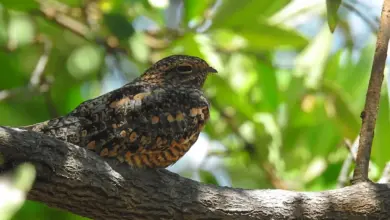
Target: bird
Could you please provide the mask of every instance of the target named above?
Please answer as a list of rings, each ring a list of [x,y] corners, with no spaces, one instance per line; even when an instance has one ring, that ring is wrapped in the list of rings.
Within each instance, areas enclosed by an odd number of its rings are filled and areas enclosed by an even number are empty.
[[[25,129],[51,136],[62,141],[68,142],[93,151],[104,158],[114,158],[135,168],[165,168],[179,160],[197,140],[200,133],[203,129],[210,116],[210,105],[202,89],[207,77],[212,73],[218,72],[201,58],[187,55],[172,55],[159,60],[138,77],[132,81],[117,89],[82,103],[66,115],[43,122],[23,127]]]

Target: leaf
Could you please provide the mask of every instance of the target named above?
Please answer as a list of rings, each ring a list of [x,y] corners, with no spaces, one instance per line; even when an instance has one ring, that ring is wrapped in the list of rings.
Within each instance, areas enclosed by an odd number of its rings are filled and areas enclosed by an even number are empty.
[[[390,147],[389,149],[390,143],[389,133],[390,127],[390,120],[389,101],[386,94],[381,96],[380,101],[379,110],[376,123],[375,134],[373,142],[372,154],[372,158],[379,167],[385,167],[385,164],[389,161]]]
[[[121,40],[125,40],[131,36],[134,32],[133,26],[131,24],[126,18],[126,17],[120,14],[116,13],[106,13],[108,14],[104,14],[104,21],[111,32],[113,34]]]
[[[265,20],[268,16],[272,15],[275,11],[281,8],[289,2],[285,0],[263,1],[241,0],[239,1],[223,0],[221,5],[218,7],[213,19],[212,20],[212,28],[216,28],[227,27],[238,25],[243,25],[256,26],[256,22],[260,19]]]
[[[258,82],[257,72],[256,68],[256,64],[257,60],[254,58],[249,60],[249,57],[242,53],[237,52],[231,55],[229,60],[226,64],[228,71],[228,79],[231,88],[235,91],[241,96],[247,96],[250,89],[254,87]]]
[[[229,29],[220,29],[213,32],[212,35],[215,43],[218,47],[223,48],[229,50],[235,50],[256,51],[273,50],[277,48],[283,47],[287,47],[300,49],[304,47],[308,44],[308,40],[304,37],[298,33],[294,31],[285,29],[277,26],[264,23],[259,23],[255,26],[236,26]]]
[[[216,185],[218,185],[218,180],[217,182],[216,176],[214,176],[211,172],[203,170],[199,170],[199,172],[202,182],[209,184]]]
[[[259,87],[260,87],[263,98],[262,99],[262,105],[264,105],[265,110],[271,112],[276,112],[279,104],[279,94],[276,76],[275,69],[271,66],[259,61],[256,66],[257,71],[259,79]]]
[[[19,47],[24,46],[30,44],[34,41],[35,33],[36,32],[32,21],[30,17],[23,15],[18,14],[20,15],[12,15],[9,22],[8,27],[8,33],[9,41],[14,43],[13,44],[17,47]]]
[[[266,16],[264,15],[270,16],[282,9],[288,4],[292,1],[290,0],[280,0],[276,1],[268,1],[271,3],[264,14],[261,16]]]
[[[33,9],[38,9],[39,7],[38,1],[30,0],[2,0],[0,5],[2,5],[6,8],[15,10],[24,11],[29,11]]]
[[[101,53],[100,48],[93,46],[95,45],[85,45],[81,47],[80,47],[73,51],[73,52],[69,57],[67,61],[67,65],[69,73],[74,77],[80,79],[95,73],[100,70],[99,69],[103,58]]]
[[[302,53],[299,54],[295,61],[296,64],[295,69],[295,74],[305,74],[305,83],[307,87],[312,88],[317,88],[319,85],[322,78],[324,66],[327,59],[329,55],[332,42],[332,36],[325,25],[323,25],[320,31],[305,49]]]
[[[341,0],[326,0],[327,12],[328,25],[331,32],[333,33],[337,25],[339,19],[338,16],[337,12],[339,7],[341,3]]]
[[[336,122],[342,130],[343,136],[351,140],[354,140],[358,134],[360,125],[357,115],[353,112],[351,106],[347,101],[346,94],[340,88],[328,81],[323,84],[322,90],[327,94],[332,97],[333,101],[333,106],[335,109],[335,118]]]
[[[208,6],[209,6],[210,2],[209,0],[200,1],[196,0],[188,0],[184,1],[184,11],[185,23],[188,24],[192,19],[196,19],[197,17],[201,17],[204,13]]]
[[[263,24],[256,27],[257,30],[252,30],[238,29],[234,30],[239,33],[243,37],[248,41],[248,45],[245,49],[249,51],[268,50],[275,49],[279,47],[287,47],[302,48],[306,46],[308,42],[306,38],[296,32],[283,29],[276,26],[267,25]]]
[[[215,101],[218,106],[225,107],[229,106],[234,108],[237,112],[239,114],[244,117],[251,120],[256,111],[254,108],[254,106],[248,105],[248,101],[246,97],[242,97],[233,90],[232,89],[226,80],[217,75],[213,76],[208,78],[208,84],[217,85],[215,86],[216,92],[216,94],[229,94],[227,95],[218,95],[215,97]]]
[[[27,192],[30,190],[34,182],[36,172],[35,171],[35,167],[31,164],[25,163],[18,166],[13,172],[12,176],[8,175],[1,178],[0,181],[0,187],[1,185],[0,191],[2,196],[0,198],[0,219],[9,219],[18,211],[25,201]]]
[[[172,47],[173,53],[177,53],[178,47],[181,51],[179,52],[185,54],[190,54],[194,56],[203,57],[203,55],[201,51],[200,52],[199,44],[195,39],[196,36],[193,34],[187,34],[178,40],[174,42],[173,43],[171,49]]]
[[[365,96],[366,91],[369,79],[369,75],[373,58],[374,49],[373,44],[366,46],[362,51],[359,58],[355,60],[354,53],[347,49],[342,50],[331,57],[329,59],[327,62],[324,74],[324,79],[339,87],[349,100],[348,102],[355,115],[359,114],[364,105],[364,99],[360,98]]]

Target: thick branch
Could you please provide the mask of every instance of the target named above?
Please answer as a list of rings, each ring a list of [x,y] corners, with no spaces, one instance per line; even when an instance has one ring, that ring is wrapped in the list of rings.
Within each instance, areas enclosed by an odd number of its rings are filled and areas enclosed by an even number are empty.
[[[380,96],[382,81],[383,83],[384,73],[383,75],[387,54],[388,43],[390,36],[390,0],[385,0],[383,5],[381,18],[379,32],[377,38],[376,48],[373,63],[372,69],[367,92],[365,106],[361,115],[362,119],[362,126],[360,132],[360,136],[358,152],[356,162],[356,167],[354,171],[353,180],[355,182],[368,181],[368,170],[374,132],[379,105]]]
[[[368,219],[390,219],[390,188],[386,185],[363,183],[341,189],[312,193],[304,193],[281,190],[247,190],[207,185],[190,180],[164,170],[134,170],[124,165],[119,165],[114,161],[104,161],[92,152],[38,133],[4,127],[0,127],[0,152],[6,161],[2,166],[3,171],[17,163],[28,161],[34,164],[37,170],[37,179],[32,189],[29,193],[28,198],[84,216],[95,219],[298,219],[350,219],[359,216],[364,216]]]

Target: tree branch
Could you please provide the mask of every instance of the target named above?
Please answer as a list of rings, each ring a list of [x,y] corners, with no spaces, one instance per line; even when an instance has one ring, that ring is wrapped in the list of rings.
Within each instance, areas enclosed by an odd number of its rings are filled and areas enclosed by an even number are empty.
[[[166,170],[146,170],[132,169],[125,165],[120,165],[114,160],[103,160],[91,151],[55,139],[35,132],[5,127],[0,127],[0,152],[6,161],[0,167],[0,174],[22,162],[31,162],[37,168],[37,176],[35,184],[29,193],[28,198],[84,216],[95,219],[353,219],[363,216],[367,219],[390,219],[390,188],[385,184],[362,183],[340,189],[314,193],[296,192],[281,190],[247,190],[213,186],[203,184],[181,177]]]
[[[356,161],[356,165],[353,176],[353,183],[357,182],[368,181],[368,170],[374,132],[379,105],[381,86],[383,81],[384,75],[383,73],[387,56],[388,44],[390,36],[390,0],[385,0],[383,5],[379,32],[377,38],[376,48],[374,57],[373,64],[366,97],[365,107],[361,115],[362,119],[362,126],[360,132],[359,146]]]

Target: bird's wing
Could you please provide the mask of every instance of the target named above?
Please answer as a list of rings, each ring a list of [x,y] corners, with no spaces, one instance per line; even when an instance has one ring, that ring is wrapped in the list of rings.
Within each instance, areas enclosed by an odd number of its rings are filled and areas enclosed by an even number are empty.
[[[209,112],[208,103],[202,92],[196,89],[158,89],[148,92],[144,91],[139,93],[114,100],[110,103],[109,107],[112,111],[107,121],[105,130],[88,138],[91,142],[87,144],[89,148],[99,152],[101,156],[120,157],[125,160],[131,160],[131,158],[139,158],[137,161],[126,161],[140,167],[141,160],[140,158],[165,155],[166,151],[172,155],[171,161],[167,161],[163,164],[163,158],[149,166],[166,166],[165,163],[170,164],[184,154],[197,138],[200,131],[209,117]],[[135,157],[131,157],[128,155],[139,155]],[[147,164],[146,158],[143,162]]]
[[[163,89],[147,89],[141,86],[127,86],[81,104],[73,111],[65,116],[36,125],[35,130],[95,151],[102,156],[115,157],[126,161],[130,164],[136,166],[165,167],[179,159],[196,140],[204,124],[209,117],[208,103],[202,92],[197,89],[171,88]],[[155,158],[149,160],[144,158]]]

